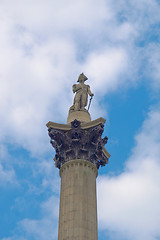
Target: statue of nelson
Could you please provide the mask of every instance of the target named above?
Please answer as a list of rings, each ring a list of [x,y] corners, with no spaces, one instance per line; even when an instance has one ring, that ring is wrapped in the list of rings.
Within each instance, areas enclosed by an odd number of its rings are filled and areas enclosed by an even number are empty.
[[[72,87],[73,93],[76,93],[74,99],[74,103],[70,108],[71,111],[88,111],[85,108],[86,105],[87,107],[88,98],[88,94],[92,97],[95,95],[91,92],[90,87],[89,85],[84,84],[84,83],[88,78],[82,73],[81,73],[78,78],[77,82],[79,82],[78,84],[74,84]]]

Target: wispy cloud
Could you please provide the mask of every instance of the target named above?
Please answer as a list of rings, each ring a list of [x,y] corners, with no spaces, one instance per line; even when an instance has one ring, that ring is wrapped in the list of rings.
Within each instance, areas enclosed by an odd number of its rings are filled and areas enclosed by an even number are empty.
[[[160,220],[160,209],[159,205],[160,191],[160,163],[159,159],[160,149],[160,112],[153,110],[148,114],[148,118],[144,122],[141,131],[135,136],[135,146],[133,149],[132,154],[126,163],[126,170],[116,177],[103,176],[99,177],[98,186],[98,195],[99,217],[99,227],[104,230],[106,229],[110,232],[112,239],[132,239],[141,240],[139,239],[153,240],[160,236],[159,224]]]
[[[7,184],[15,184],[13,185],[17,184],[16,175],[13,167],[11,163],[10,165],[10,162],[9,162],[11,158],[10,154],[8,152],[7,148],[5,144],[0,144],[0,184],[1,186],[5,186]]]
[[[40,219],[25,219],[19,222],[15,231],[15,233],[12,237],[8,238],[4,238],[3,240],[23,240],[31,238],[37,240],[39,239],[44,240],[47,238],[53,239],[53,240],[57,239],[58,231],[58,215],[59,207],[58,202],[59,204],[59,200],[56,196],[51,196],[49,199],[41,204],[41,209],[42,215]]]
[[[138,1],[134,7],[132,2],[120,1],[116,4],[112,1],[103,1],[99,2],[90,0],[78,2],[71,1],[67,2],[63,1],[57,2],[48,0],[44,3],[35,1],[34,3],[29,1],[21,3],[17,0],[13,4],[7,1],[1,3],[1,20],[0,61],[1,65],[0,76],[1,87],[0,90],[0,111],[2,131],[2,137],[7,137],[9,142],[14,141],[35,155],[39,154],[46,153],[47,149],[44,126],[47,121],[52,119],[65,122],[68,110],[71,104],[72,100],[71,86],[78,76],[80,72],[85,71],[87,75],[92,82],[92,87],[95,93],[99,97],[95,100],[98,102],[104,94],[112,91],[116,91],[120,87],[129,87],[139,80],[138,73],[140,67],[143,60],[142,55],[142,49],[139,49],[138,43],[145,40],[145,35],[149,30],[151,26],[159,23],[160,19],[154,12],[157,12],[160,8],[156,1]],[[155,57],[156,51],[151,48],[149,57],[152,67],[152,82],[157,82],[159,58]],[[92,108],[93,116],[95,116],[95,112]],[[142,48],[145,49],[147,42]]]
[[[45,124],[50,120],[57,122],[66,122],[69,107],[72,105],[73,97],[71,86],[76,81],[79,74],[84,71],[89,79],[89,83],[95,95],[91,109],[92,119],[102,116],[107,116],[107,103],[102,101],[107,94],[114,93],[143,84],[154,94],[159,90],[159,67],[160,63],[159,54],[159,42],[160,6],[157,0],[141,0],[131,1],[121,0],[117,1],[107,0],[98,1],[94,0],[68,1],[34,0],[23,1],[18,0],[12,1],[7,0],[0,3],[0,122],[1,129],[0,138],[0,179],[3,184],[9,183],[14,185],[18,174],[15,168],[8,149],[8,144],[16,144],[17,148],[26,149],[29,156],[35,157],[36,167],[30,166],[32,175],[29,180],[21,180],[21,186],[27,181],[27,192],[44,192],[48,187],[56,196],[58,189],[53,184],[59,182],[57,175],[50,171],[51,167],[47,160],[49,154],[53,154],[50,146]],[[158,173],[160,169],[158,160],[159,152],[159,110],[154,109],[150,112],[139,133],[135,139],[135,145],[131,157],[127,160],[126,169],[123,173],[116,177],[102,177],[99,181],[99,216],[100,222],[99,226],[103,229],[109,229],[115,232],[114,240],[121,235],[123,240],[129,238],[152,240],[158,235],[159,207],[158,203],[159,193],[158,183],[159,179]],[[51,216],[47,209],[52,209],[51,200],[57,205],[57,199],[53,196],[44,203],[39,203],[42,214],[39,219],[26,218],[18,224],[24,233],[11,238],[3,238],[3,240],[25,240],[30,238],[43,239],[48,230],[48,238],[55,238],[53,224],[57,225],[57,215],[52,212]],[[37,184],[31,182],[39,174],[42,181]]]

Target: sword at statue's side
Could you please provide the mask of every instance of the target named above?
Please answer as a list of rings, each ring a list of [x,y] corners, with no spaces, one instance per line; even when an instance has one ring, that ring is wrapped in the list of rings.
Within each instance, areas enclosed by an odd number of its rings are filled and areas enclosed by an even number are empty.
[[[88,107],[88,112],[91,104],[91,102],[93,98],[93,94],[90,99]]]

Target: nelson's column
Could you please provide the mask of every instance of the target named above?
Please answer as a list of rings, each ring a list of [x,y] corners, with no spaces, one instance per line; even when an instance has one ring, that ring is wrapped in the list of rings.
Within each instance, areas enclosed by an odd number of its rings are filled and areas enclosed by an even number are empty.
[[[108,139],[107,137],[101,138],[104,128],[105,119],[101,117],[92,121],[89,112],[84,108],[87,105],[88,95],[91,95],[90,103],[93,96],[89,86],[84,83],[88,78],[82,73],[77,80],[78,84],[74,84],[72,88],[75,95],[73,104],[70,108],[67,121],[67,124],[62,124],[51,122],[47,123],[48,130],[51,141],[50,141],[56,152],[54,159],[56,168],[58,168],[61,179],[60,205],[59,212],[59,219],[58,240],[98,240],[97,221],[97,209],[96,186],[96,178],[98,174],[98,170],[100,166],[105,166],[108,162],[110,155],[104,147]],[[88,108],[89,110],[90,102]]]

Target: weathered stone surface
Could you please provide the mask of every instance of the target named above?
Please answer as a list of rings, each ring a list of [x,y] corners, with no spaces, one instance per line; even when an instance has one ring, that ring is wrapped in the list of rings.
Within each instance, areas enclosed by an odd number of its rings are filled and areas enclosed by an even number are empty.
[[[108,162],[110,155],[104,147],[108,139],[107,137],[102,138],[102,134],[104,129],[105,118],[99,118],[93,121],[92,121],[88,111],[94,94],[91,91],[89,85],[83,84],[88,78],[82,73],[79,77],[77,83],[72,86],[72,89],[75,94],[73,105],[70,107],[67,124],[62,124],[51,122],[47,122],[48,131],[51,141],[50,141],[56,152],[54,160],[55,162],[55,166],[60,169],[61,184],[59,220],[58,240],[98,240],[97,225],[97,210],[96,187],[96,178],[98,174],[98,168],[101,166],[105,166]],[[88,109],[84,108],[87,106],[88,99],[88,95],[92,96],[88,105]]]
[[[96,178],[98,174],[97,168],[91,163],[82,159],[75,159],[75,160],[67,162],[62,166],[60,170],[61,182],[60,207],[59,212],[59,223],[58,240],[98,240],[97,227],[97,210],[96,187]]]
[[[50,135],[52,146],[56,149],[56,154],[54,159],[55,161],[55,166],[60,169],[65,162],[72,160],[79,159],[83,159],[93,163],[98,169],[100,166],[104,166],[108,163],[108,159],[110,155],[105,149],[104,151],[104,146],[107,142],[108,138],[107,137],[101,138],[104,128],[104,124],[101,122],[97,122],[96,120],[91,123],[84,124],[82,129],[81,122],[75,119],[71,124],[70,130],[68,127],[60,127],[53,124],[48,125],[49,137]]]
[[[67,124],[68,124],[75,120],[76,119],[81,122],[90,122],[91,120],[91,119],[90,115],[88,111],[69,111],[68,117],[67,120]]]
[[[101,123],[103,124],[107,121],[103,118],[101,117],[97,119],[92,121],[86,122],[81,122],[81,127],[82,129],[86,129],[92,127]],[[71,123],[65,124],[57,123],[49,121],[46,125],[48,129],[50,128],[54,128],[62,130],[70,130],[71,128]]]
[[[85,108],[85,106],[87,106],[88,99],[88,95],[90,95],[92,97],[95,95],[91,92],[90,87],[89,85],[84,84],[84,82],[88,79],[82,72],[79,76],[78,80],[78,84],[74,84],[72,87],[73,93],[75,93],[74,102],[72,106],[71,106],[69,111],[71,112],[74,111],[88,111]]]

